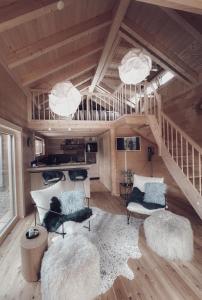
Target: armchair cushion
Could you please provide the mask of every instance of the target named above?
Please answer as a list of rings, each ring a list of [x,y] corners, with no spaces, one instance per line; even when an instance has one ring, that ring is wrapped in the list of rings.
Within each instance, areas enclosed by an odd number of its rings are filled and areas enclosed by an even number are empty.
[[[136,203],[132,202],[128,204],[127,209],[128,211],[137,213],[142,214],[150,215],[154,212],[159,210],[163,210],[166,208],[159,206],[157,208],[155,204],[152,205],[155,205],[155,208],[152,209],[152,208],[149,209],[143,206],[142,204],[138,203]],[[148,204],[150,203],[146,203],[144,204]]]
[[[145,185],[145,190],[144,201],[145,203],[149,203],[158,204],[162,206],[165,206],[165,198],[166,188],[167,188],[166,184],[157,182],[152,182],[148,183],[148,181]]]
[[[60,198],[62,209],[62,213],[67,215],[71,213],[73,213],[84,208],[85,204],[84,206],[85,195],[84,192],[80,191],[66,191],[61,193]]]
[[[141,192],[145,192],[145,185],[148,181],[149,183],[153,182],[158,182],[162,183],[164,182],[164,178],[154,177],[150,177],[142,176],[135,174],[134,175],[133,187],[138,187]]]

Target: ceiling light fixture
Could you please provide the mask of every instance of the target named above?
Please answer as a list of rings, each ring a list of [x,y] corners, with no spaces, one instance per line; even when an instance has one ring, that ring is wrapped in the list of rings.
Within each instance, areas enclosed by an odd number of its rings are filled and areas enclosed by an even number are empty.
[[[53,87],[49,96],[49,106],[52,111],[58,115],[65,117],[69,117],[71,115],[75,113],[81,101],[81,95],[78,89],[75,88],[70,81],[66,81],[68,82],[64,82],[58,83]]]
[[[152,66],[152,61],[150,57],[144,53],[141,49],[135,48],[131,50],[123,57],[123,58],[119,67],[118,66],[119,71],[119,75],[122,82],[126,84],[137,84],[144,80],[150,73]]]
[[[64,9],[64,1],[58,1],[57,4],[57,9],[60,10]]]

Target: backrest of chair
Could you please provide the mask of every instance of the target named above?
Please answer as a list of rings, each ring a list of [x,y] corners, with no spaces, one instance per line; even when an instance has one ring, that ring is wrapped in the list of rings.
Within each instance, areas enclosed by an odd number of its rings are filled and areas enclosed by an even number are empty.
[[[164,182],[164,178],[156,177],[152,177],[142,176],[135,174],[134,173],[133,182],[133,187],[137,187],[140,191],[145,192],[145,183],[157,182],[162,183]]]

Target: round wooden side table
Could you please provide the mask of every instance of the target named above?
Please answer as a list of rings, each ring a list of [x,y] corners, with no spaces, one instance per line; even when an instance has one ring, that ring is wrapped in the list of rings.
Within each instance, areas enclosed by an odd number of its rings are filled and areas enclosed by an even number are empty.
[[[27,282],[34,282],[39,280],[40,275],[40,271],[42,258],[48,246],[48,234],[46,230],[46,229],[40,226],[35,226],[32,228],[37,228],[39,231],[39,235],[36,237],[32,239],[27,239],[25,231],[21,239],[21,252],[22,272],[23,276]]]

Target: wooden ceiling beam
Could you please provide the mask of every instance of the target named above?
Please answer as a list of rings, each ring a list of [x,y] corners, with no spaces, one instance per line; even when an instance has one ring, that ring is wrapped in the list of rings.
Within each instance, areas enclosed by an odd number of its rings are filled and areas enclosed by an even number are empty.
[[[120,27],[133,38],[146,49],[151,53],[153,54],[153,57],[157,57],[165,65],[171,70],[175,73],[179,75],[185,82],[190,83],[192,84],[197,82],[198,80],[198,74],[178,57],[177,58],[176,54],[165,47],[163,45],[159,40],[157,40],[149,34],[141,29],[138,25],[138,27],[133,25],[131,21],[127,19],[125,19]]]
[[[72,80],[73,85],[76,87],[77,87],[83,84],[92,79],[93,75],[91,72],[91,75],[88,76],[87,74],[84,75],[78,79]]]
[[[202,14],[202,1],[200,0],[192,0],[194,1],[188,0],[135,0],[137,1],[155,5],[174,9],[179,10],[185,11],[198,14]]]
[[[70,81],[84,74],[90,70],[94,70],[97,65],[98,57],[96,58],[92,56],[89,56],[80,61],[79,60],[78,66],[76,63],[76,68],[71,68],[71,65],[67,68],[61,71],[55,73],[45,78],[45,80],[41,82],[39,80],[38,84],[35,85],[35,88],[42,86],[48,82],[51,88],[57,83],[66,80],[70,80]]]
[[[101,76],[111,49],[116,38],[122,21],[127,11],[130,1],[131,0],[120,0],[120,1],[113,19],[106,41],[98,66],[93,79],[90,86],[89,91],[93,92],[96,85],[99,81],[100,76]]]
[[[77,90],[78,88],[80,92],[81,91],[85,88],[88,88],[90,86],[91,80],[88,80],[88,81],[78,86],[77,85]]]
[[[39,57],[53,50],[55,50],[72,42],[77,40],[86,35],[94,32],[109,25],[111,22],[112,13],[110,12],[103,14],[84,22],[70,28],[54,34],[36,42],[25,47],[12,52],[7,58],[8,62],[8,67],[11,69],[15,68],[23,64]]]
[[[26,1],[28,0],[18,0],[6,6],[1,7],[0,12],[0,33],[2,32],[13,28],[24,23],[40,17],[46,14],[48,14],[58,9],[57,6],[58,1],[56,0],[44,0],[40,1],[32,0]],[[64,5],[67,5],[73,1],[71,0],[66,0]]]
[[[112,94],[113,93],[113,89],[106,84],[105,82],[101,81],[99,84],[100,87],[105,89],[107,92]]]
[[[193,37],[195,37],[193,38],[201,43],[202,43],[202,37],[201,33],[197,30],[181,16],[175,11],[167,8],[161,8],[169,17],[170,18],[175,22],[184,30]]]
[[[97,52],[103,48],[103,41],[100,41],[80,49],[69,54],[68,55],[58,59],[52,64],[43,65],[39,68],[28,73],[29,74],[22,79],[22,84],[23,86],[27,86],[52,74],[58,71],[63,69],[68,66],[82,59],[91,55],[92,54]]]
[[[114,42],[107,58],[105,62],[105,64],[100,74],[99,78],[97,82],[98,85],[101,80],[102,82],[102,78],[103,79],[108,68],[112,59],[115,49],[117,48],[120,42],[120,38],[119,34],[118,34]]]

